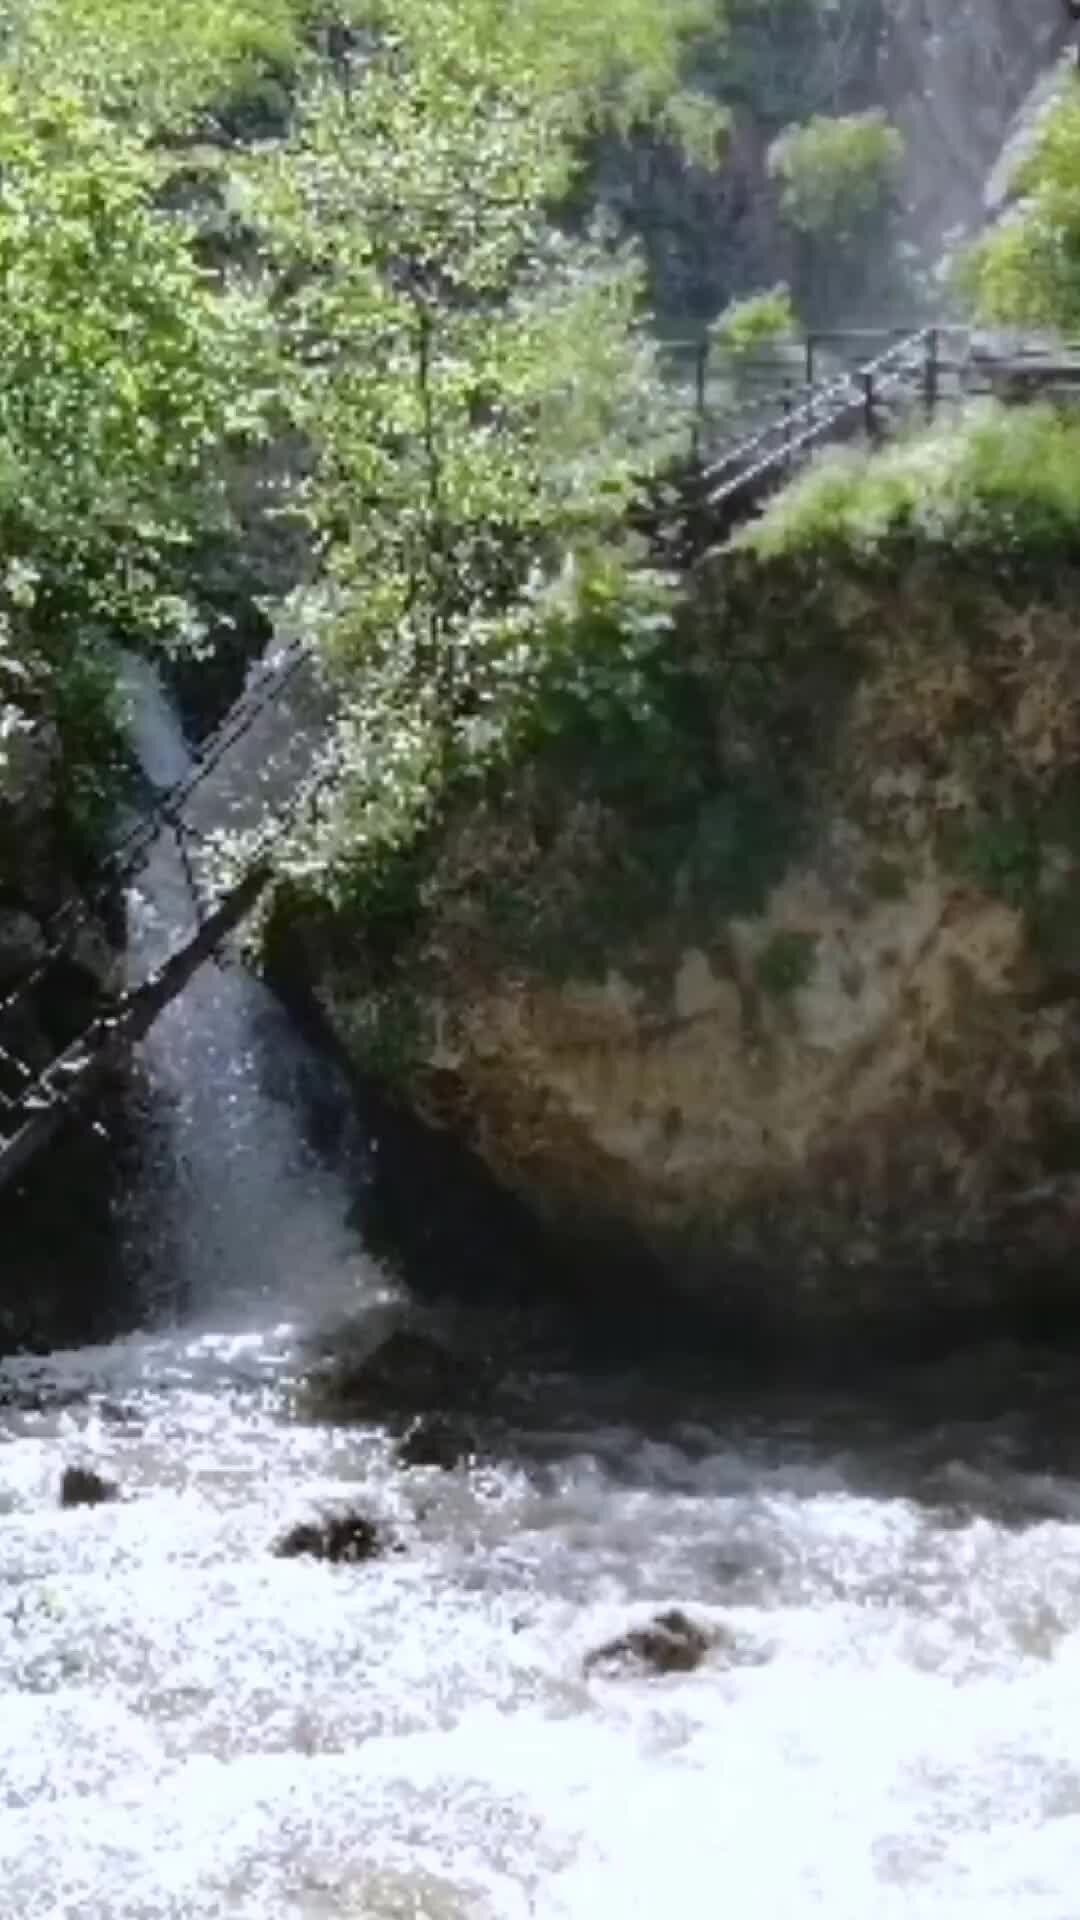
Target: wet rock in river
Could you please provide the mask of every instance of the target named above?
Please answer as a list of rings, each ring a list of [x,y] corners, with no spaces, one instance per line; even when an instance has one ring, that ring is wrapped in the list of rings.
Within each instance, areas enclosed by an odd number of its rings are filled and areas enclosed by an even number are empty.
[[[462,1350],[428,1334],[408,1328],[397,1328],[375,1348],[359,1356],[342,1354],[314,1388],[314,1399],[321,1412],[337,1419],[383,1419],[397,1421],[451,1408],[471,1407],[483,1403],[490,1392],[492,1367],[489,1356],[466,1348]]]
[[[412,1422],[398,1446],[398,1458],[404,1466],[435,1467],[448,1471],[474,1458],[477,1452],[476,1435],[468,1425],[434,1414],[420,1417]]]
[[[454,1391],[456,1369],[453,1355],[438,1341],[422,1333],[401,1329],[394,1332],[363,1364],[355,1377],[358,1391],[375,1399],[425,1405]]]
[[[696,1622],[678,1608],[657,1615],[643,1627],[631,1629],[589,1653],[583,1663],[586,1675],[596,1668],[617,1670],[630,1666],[657,1674],[683,1673],[695,1670],[713,1649],[719,1647],[730,1653],[735,1651],[736,1643],[729,1629]]]
[[[299,1523],[287,1531],[274,1547],[275,1557],[288,1558],[310,1557],[338,1564],[355,1564],[379,1557],[386,1552],[390,1543],[380,1527],[366,1515],[351,1509],[314,1520]]]
[[[142,1421],[142,1415],[138,1409],[125,1403],[109,1400],[103,1400],[98,1403],[97,1411],[102,1420],[112,1425],[125,1426],[139,1425]]]
[[[114,1501],[119,1497],[119,1489],[116,1484],[106,1479],[93,1470],[80,1467],[68,1467],[62,1477],[60,1491],[60,1504],[62,1508],[94,1506]]]

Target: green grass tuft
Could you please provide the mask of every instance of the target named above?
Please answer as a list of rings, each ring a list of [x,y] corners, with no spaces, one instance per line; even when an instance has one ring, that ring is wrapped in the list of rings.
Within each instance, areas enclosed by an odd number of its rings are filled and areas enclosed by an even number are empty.
[[[846,450],[824,454],[768,507],[760,519],[738,535],[734,544],[765,558],[842,550],[869,559],[903,539],[958,549],[989,548],[1000,554],[1035,553],[1080,539],[1080,419],[1043,404],[1008,409],[991,402],[973,406],[964,418],[946,417],[935,428],[904,439],[879,452]]]

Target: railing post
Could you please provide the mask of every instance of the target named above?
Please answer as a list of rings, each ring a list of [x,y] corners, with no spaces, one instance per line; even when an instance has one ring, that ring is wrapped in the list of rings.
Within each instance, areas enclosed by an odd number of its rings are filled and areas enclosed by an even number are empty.
[[[182,871],[192,904],[197,925],[201,926],[205,917],[203,902],[197,883],[189,846],[189,831],[180,810],[167,816],[172,826],[176,846]]]
[[[694,383],[695,393],[691,440],[691,457],[694,463],[700,465],[705,414],[709,349],[709,338],[707,333],[703,333],[696,350]]]
[[[939,397],[940,363],[940,350],[939,331],[937,327],[931,327],[928,331],[926,337],[925,380],[925,405],[927,421],[932,421],[935,415]]]
[[[815,336],[811,333],[807,333],[805,348],[805,374],[807,387],[812,388],[814,384],[815,370]]]
[[[790,385],[786,385],[784,391],[782,403],[783,421],[783,464],[785,472],[789,472],[791,467],[791,425],[792,403]]]
[[[876,445],[879,439],[879,432],[875,401],[874,376],[872,371],[863,371],[862,376],[864,425],[868,440]]]

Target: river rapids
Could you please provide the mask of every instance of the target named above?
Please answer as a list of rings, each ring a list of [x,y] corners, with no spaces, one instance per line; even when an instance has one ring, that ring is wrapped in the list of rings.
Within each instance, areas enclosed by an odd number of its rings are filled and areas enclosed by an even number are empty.
[[[117,1252],[142,1278],[145,1329],[104,1345],[0,1362],[0,1912],[6,1920],[182,1920],[209,1915],[258,1920],[691,1920],[1077,1920],[1080,1897],[1080,1372],[1069,1359],[1000,1348],[847,1394],[713,1385],[700,1359],[691,1377],[591,1359],[490,1309],[420,1310],[365,1253],[342,1178],[311,1145],[296,1115],[321,1071],[258,984],[228,965],[209,967],[146,1042],[146,1164]],[[447,1345],[502,1353],[472,1428],[473,1452],[451,1468],[403,1465],[392,1417],[351,1413],[327,1388],[343,1355],[365,1350],[402,1318]],[[693,1672],[585,1665],[589,1652],[672,1606],[723,1635]],[[278,1558],[272,1548],[291,1524],[349,1504],[379,1521],[391,1550],[360,1566]],[[177,923],[182,879],[164,846],[132,908],[135,946]],[[168,779],[185,753],[164,704],[147,694],[142,749],[155,778]],[[102,1506],[61,1509],[60,1479],[73,1464],[115,1481],[120,1497]]]

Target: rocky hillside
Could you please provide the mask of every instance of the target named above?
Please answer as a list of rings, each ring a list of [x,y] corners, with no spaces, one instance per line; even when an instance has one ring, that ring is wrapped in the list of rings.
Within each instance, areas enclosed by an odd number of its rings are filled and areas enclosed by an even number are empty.
[[[599,191],[631,231],[641,234],[651,259],[658,304],[674,323],[707,320],[734,297],[785,278],[798,288],[806,273],[796,238],[782,218],[766,161],[770,144],[782,127],[818,115],[848,114],[880,106],[905,137],[905,158],[895,221],[864,250],[858,273],[842,283],[842,309],[813,317],[845,325],[861,314],[881,321],[899,306],[908,314],[923,300],[935,301],[937,264],[984,219],[986,188],[1033,91],[1059,57],[1069,30],[1060,0],[883,0],[847,0],[823,10],[800,0],[734,1],[731,38],[708,49],[691,78],[725,105],[731,115],[730,134],[716,170],[685,165],[671,144],[650,134],[604,148],[599,165]]]
[[[961,234],[970,234],[984,219],[987,182],[1032,93],[1053,66],[1069,35],[1062,0],[1033,0],[1020,8],[1010,0],[904,0],[890,10],[882,38],[877,79],[882,103],[905,135],[904,237],[932,262]]]

